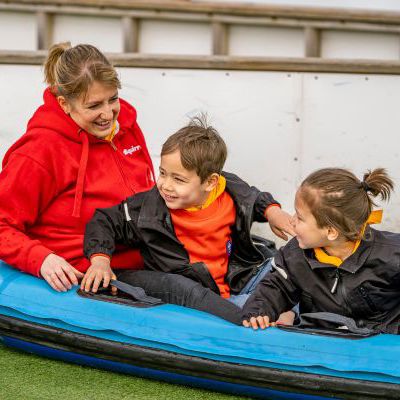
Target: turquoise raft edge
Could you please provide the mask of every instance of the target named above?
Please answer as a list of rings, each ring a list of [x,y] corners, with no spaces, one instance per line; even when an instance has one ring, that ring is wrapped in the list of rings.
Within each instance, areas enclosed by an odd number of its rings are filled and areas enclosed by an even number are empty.
[[[284,331],[274,328],[257,332],[231,324],[216,317],[194,310],[172,305],[164,305],[152,308],[141,309],[83,298],[76,294],[76,289],[61,294],[53,291],[44,281],[16,270],[0,262],[0,314],[108,340],[132,344],[221,361],[301,372],[354,379],[400,384],[400,368],[397,363],[400,356],[400,336],[390,335],[380,335],[369,338],[356,340],[309,335]]]

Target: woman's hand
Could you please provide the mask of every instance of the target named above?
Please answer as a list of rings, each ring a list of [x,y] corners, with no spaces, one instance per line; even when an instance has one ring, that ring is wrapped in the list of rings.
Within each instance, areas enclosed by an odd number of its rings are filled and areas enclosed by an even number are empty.
[[[271,206],[266,211],[265,215],[268,220],[271,229],[273,233],[284,240],[288,240],[288,234],[292,236],[296,236],[292,226],[291,222],[292,218],[291,215],[284,211],[279,207],[275,206]]]
[[[91,265],[87,271],[81,283],[81,289],[87,292],[91,291],[94,293],[96,293],[102,281],[103,283],[102,287],[106,288],[108,287],[111,279],[116,279],[116,276],[113,272],[110,266],[110,258],[103,256],[96,256],[91,258]],[[112,294],[117,294],[117,288],[111,287]]]
[[[250,320],[243,320],[242,325],[243,323],[243,326],[248,328],[251,327],[255,330],[256,330],[260,327],[262,329],[266,329],[266,328],[271,326],[275,326],[277,324],[274,322],[270,322],[268,316],[258,316],[256,317],[251,317]]]
[[[78,280],[84,276],[84,274],[73,267],[63,258],[58,256],[55,254],[49,254],[44,260],[40,269],[40,274],[54,290],[64,292],[71,289],[72,285],[78,285]]]

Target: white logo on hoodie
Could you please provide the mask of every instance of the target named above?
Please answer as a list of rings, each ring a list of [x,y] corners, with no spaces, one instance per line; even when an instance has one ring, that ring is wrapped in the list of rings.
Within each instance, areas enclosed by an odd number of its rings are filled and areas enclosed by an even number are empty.
[[[132,145],[130,148],[122,150],[124,155],[128,155],[132,154],[137,151],[141,149],[141,145],[137,145],[137,146]]]

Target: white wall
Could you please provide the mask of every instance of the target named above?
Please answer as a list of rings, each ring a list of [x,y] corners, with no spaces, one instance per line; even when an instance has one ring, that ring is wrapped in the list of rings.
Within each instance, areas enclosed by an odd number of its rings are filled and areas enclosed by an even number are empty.
[[[255,56],[290,57],[304,57],[304,34],[302,29],[291,28],[257,27],[239,25],[237,26],[231,26],[229,30],[229,47],[228,54],[236,56]]]
[[[364,59],[389,60],[398,60],[400,57],[400,38],[398,34],[385,33],[357,32],[326,30],[321,34],[321,57],[325,58]]]
[[[54,17],[53,36],[53,43],[69,41],[74,44],[85,43],[89,43],[100,48],[105,52],[123,52],[123,45],[122,26],[120,18],[106,17],[79,16],[65,15],[57,15]]]
[[[202,55],[209,55],[212,51],[211,45],[212,41],[211,31],[209,25],[204,23],[183,22],[169,21],[143,20],[140,24],[139,47],[139,52],[149,54],[179,54]]]
[[[387,168],[400,188],[400,147],[398,145],[398,131],[400,124],[400,77],[394,76],[265,72],[173,70],[121,68],[120,73],[123,84],[121,95],[137,107],[139,122],[146,136],[154,163],[158,167],[160,147],[166,137],[187,123],[188,118],[201,111],[208,112],[211,121],[224,137],[230,150],[226,169],[239,174],[251,183],[273,193],[286,209],[293,211],[293,199],[296,187],[307,174],[317,168],[328,166],[340,166],[351,168],[360,177],[366,169],[382,166]],[[28,119],[34,109],[40,104],[43,86],[41,68],[32,66],[14,66],[0,65],[0,85],[3,94],[0,98],[0,159],[6,150],[24,131]],[[399,188],[387,207],[382,228],[400,231],[400,220],[397,215],[400,208]],[[258,233],[266,234],[268,228],[258,227]]]
[[[35,16],[33,13],[14,12],[0,11],[0,50],[37,50],[37,26]]]
[[[148,19],[140,21],[139,52],[145,54],[161,54],[212,55],[212,24],[177,21],[160,21]],[[298,57],[304,57],[304,33],[302,29],[266,26],[231,25],[228,31],[228,54],[236,56]],[[323,30],[321,37],[321,54],[323,58],[400,60],[400,41],[398,34]],[[56,15],[54,19],[53,42],[70,41],[74,45],[81,43],[92,43],[104,52],[123,52],[123,32],[120,18],[64,15]],[[0,11],[0,50],[35,50],[37,45],[37,30],[35,14]]]

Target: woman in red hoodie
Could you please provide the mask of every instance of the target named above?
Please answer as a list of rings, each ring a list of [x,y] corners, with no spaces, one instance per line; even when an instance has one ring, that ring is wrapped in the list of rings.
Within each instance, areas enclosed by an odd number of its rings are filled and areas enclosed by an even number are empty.
[[[25,272],[42,277],[57,291],[66,291],[82,277],[89,265],[82,252],[85,226],[97,207],[108,207],[135,193],[147,190],[154,185],[154,171],[144,138],[136,120],[136,110],[129,104],[118,97],[120,82],[116,71],[103,54],[96,48],[90,45],[80,45],[72,47],[67,43],[52,46],[45,64],[45,79],[49,87],[44,91],[44,104],[39,107],[29,121],[26,132],[8,151],[3,160],[3,169],[0,175],[0,259]],[[121,248],[113,262],[113,268],[142,268],[142,260],[137,250]],[[102,280],[107,284],[112,274],[112,270],[103,272]]]

